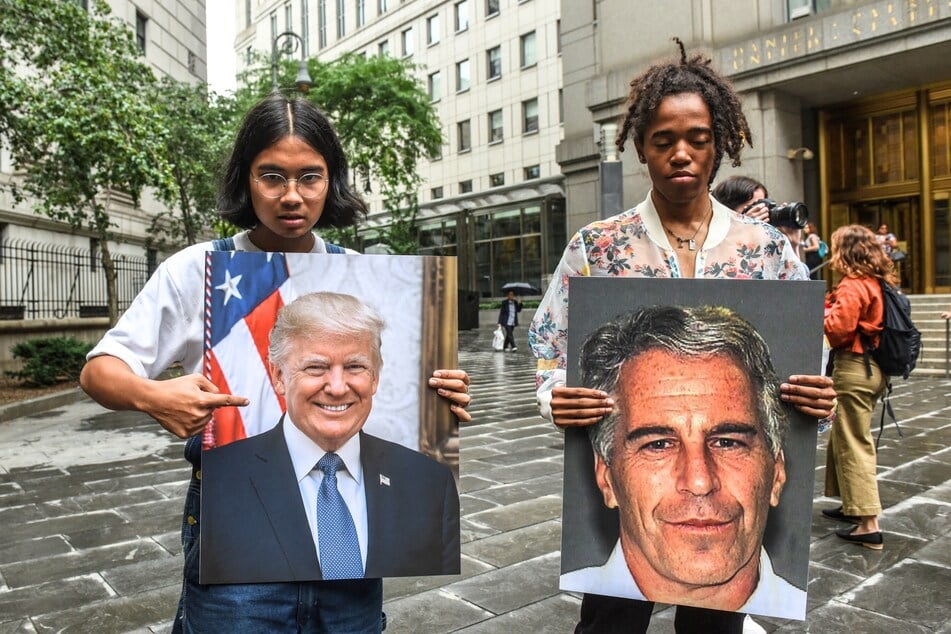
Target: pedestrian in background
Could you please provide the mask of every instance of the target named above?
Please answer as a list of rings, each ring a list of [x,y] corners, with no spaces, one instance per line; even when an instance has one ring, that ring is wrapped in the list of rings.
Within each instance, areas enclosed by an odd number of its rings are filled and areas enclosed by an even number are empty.
[[[821,280],[821,271],[817,268],[822,264],[823,258],[820,254],[820,249],[822,244],[822,240],[816,231],[815,226],[812,222],[807,222],[803,230],[804,238],[801,248],[806,266],[810,269],[810,278],[816,280]]]
[[[575,276],[614,276],[806,280],[803,268],[784,235],[767,223],[737,214],[711,197],[709,189],[725,154],[738,166],[743,145],[752,137],[738,97],[727,80],[711,68],[711,61],[699,54],[688,58],[682,43],[675,38],[681,52],[679,61],[656,64],[631,80],[627,109],[616,143],[621,151],[629,138],[633,140],[639,161],[646,166],[653,187],[644,201],[634,208],[582,228],[570,240],[529,330],[529,342],[537,361],[537,398],[542,414],[560,426],[589,426],[614,410],[614,400],[606,391],[566,386],[569,278]],[[576,634],[646,632],[654,603],[586,593],[583,599]],[[781,398],[807,415],[822,418],[830,416],[834,394],[831,379],[820,376],[792,376],[781,387]],[[742,632],[744,614],[679,606],[674,623],[678,632]]]
[[[517,351],[517,347],[514,336],[514,329],[518,324],[518,314],[522,309],[522,303],[513,290],[508,291],[506,299],[502,301],[498,321],[498,325],[504,328],[505,332],[505,337],[503,345],[503,351]]]
[[[185,453],[192,465],[192,479],[187,493],[182,528],[184,564],[183,586],[173,632],[353,631],[378,633],[382,628],[382,582],[380,578],[298,583],[202,585],[198,583],[199,554],[201,433],[217,407],[247,405],[248,398],[223,393],[201,374],[205,252],[216,249],[211,242],[185,248],[162,263],[118,322],[89,354],[81,378],[82,387],[94,400],[111,409],[144,411],[179,438],[189,438]],[[347,162],[340,142],[329,120],[304,98],[289,99],[275,92],[248,111],[236,139],[219,188],[219,214],[244,230],[233,237],[233,250],[314,253],[343,252],[314,233],[315,228],[352,226],[367,214],[365,203],[350,190]],[[468,421],[468,375],[462,370],[436,370],[428,384],[451,402],[451,410],[461,420]],[[156,377],[178,362],[187,375],[160,382]]]
[[[843,276],[834,291],[834,299],[824,318],[824,329],[833,351],[833,381],[838,397],[837,415],[831,429],[827,452],[825,495],[843,499],[840,507],[821,511],[825,517],[855,525],[834,531],[842,539],[874,549],[883,549],[883,537],[878,520],[881,509],[876,476],[876,450],[871,430],[871,416],[877,399],[885,389],[887,379],[873,358],[865,353],[866,342],[876,347],[882,327],[884,304],[880,282],[896,285],[898,281],[893,264],[881,247],[875,234],[861,225],[846,225],[832,233],[831,267]]]
[[[898,247],[897,239],[894,233],[890,232],[887,224],[883,223],[878,228],[875,237],[876,241],[888,256]]]

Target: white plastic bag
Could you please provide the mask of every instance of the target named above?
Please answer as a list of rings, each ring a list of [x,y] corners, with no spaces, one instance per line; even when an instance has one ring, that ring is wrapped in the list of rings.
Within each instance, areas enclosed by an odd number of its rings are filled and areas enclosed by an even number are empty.
[[[503,349],[505,336],[501,326],[497,326],[497,327],[493,335],[492,346],[495,351],[502,351]]]

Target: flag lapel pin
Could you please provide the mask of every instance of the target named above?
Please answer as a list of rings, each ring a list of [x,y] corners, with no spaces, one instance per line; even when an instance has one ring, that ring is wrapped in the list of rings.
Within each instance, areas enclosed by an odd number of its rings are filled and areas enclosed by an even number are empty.
[[[380,485],[386,486],[390,486],[390,480],[388,476],[381,474],[379,476],[379,481]]]

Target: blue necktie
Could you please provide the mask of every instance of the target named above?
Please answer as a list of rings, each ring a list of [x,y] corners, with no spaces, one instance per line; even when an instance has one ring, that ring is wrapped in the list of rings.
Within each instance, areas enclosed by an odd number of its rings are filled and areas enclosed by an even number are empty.
[[[340,579],[363,578],[364,573],[359,544],[354,522],[346,505],[338,490],[336,472],[344,463],[336,453],[327,453],[318,461],[317,466],[324,474],[317,495],[317,521],[318,525],[319,559],[323,580]]]

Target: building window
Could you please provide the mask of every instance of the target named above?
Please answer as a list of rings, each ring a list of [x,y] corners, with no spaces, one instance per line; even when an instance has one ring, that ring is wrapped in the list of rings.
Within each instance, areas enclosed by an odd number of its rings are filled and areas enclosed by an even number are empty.
[[[401,32],[401,45],[402,55],[405,57],[410,56],[414,53],[413,38],[413,28],[411,27]]]
[[[556,49],[558,54],[561,55],[562,51],[562,40],[560,26],[560,20],[556,20]]]
[[[294,31],[293,19],[293,15],[292,8],[291,4],[286,4],[284,8],[285,10],[285,30],[290,31]]]
[[[450,219],[420,225],[418,233],[419,245],[418,255],[457,255],[457,241],[456,220]]]
[[[457,123],[457,127],[458,143],[457,147],[459,153],[471,151],[471,128],[470,119]]]
[[[472,193],[473,189],[473,184],[471,179],[466,180],[459,182],[459,190],[460,194]]]
[[[246,26],[250,26],[252,22],[252,0],[245,0],[245,16],[246,20],[245,22]]]
[[[813,0],[786,0],[787,9],[787,13],[790,20],[811,15],[814,11],[813,4]],[[831,4],[829,3],[819,3],[822,4]]]
[[[327,46],[327,27],[326,4],[326,0],[318,0],[318,45],[321,50]]]
[[[454,4],[455,27],[456,33],[467,29],[469,24],[468,11],[468,0],[462,0]]]
[[[378,43],[378,54],[381,56],[385,56],[389,55],[389,40],[385,40]]]
[[[249,46],[248,46],[246,50],[246,63],[248,66],[252,65],[253,59],[253,47]]]
[[[310,56],[309,43],[309,21],[308,0],[301,0],[301,33],[303,54],[305,58]]]
[[[540,176],[540,166],[536,164],[536,165],[529,166],[524,168],[524,180],[529,180],[538,179]]]
[[[522,69],[523,68],[537,64],[536,41],[536,33],[533,31],[520,36],[520,61]]]
[[[431,199],[436,200],[440,199],[444,197],[443,191],[443,187],[439,186],[440,187],[435,187],[431,189]]]
[[[366,22],[366,15],[365,0],[356,0],[355,5],[356,28],[360,28],[364,26]]]
[[[197,74],[197,56],[191,50],[187,50],[187,67],[189,72],[193,74]]]
[[[539,127],[538,104],[538,98],[534,98],[523,102],[522,101],[523,124],[523,133],[527,134],[537,132]]]
[[[439,71],[428,75],[428,94],[431,101],[438,101],[441,97],[441,75]]]
[[[148,19],[145,15],[138,11],[136,11],[136,39],[138,46],[144,55],[146,49],[146,36]]]
[[[388,10],[388,0],[378,0],[378,13],[381,14],[386,13]]]
[[[503,118],[502,109],[493,111],[488,114],[489,144],[496,143],[503,141]]]
[[[486,54],[487,62],[487,79],[492,80],[501,77],[502,73],[501,50],[501,46],[496,46],[488,50]]]
[[[491,174],[489,177],[490,185],[492,187],[496,187],[503,186],[505,182],[504,173],[500,171],[500,173]]]
[[[272,12],[269,17],[270,31],[270,37],[272,43],[278,34],[278,19],[276,13]]]
[[[456,88],[457,92],[467,91],[470,87],[470,73],[469,60],[467,59],[456,63]]]
[[[564,98],[563,89],[560,88],[558,94],[558,103],[559,119],[559,123],[564,123]]]
[[[534,284],[541,283],[543,269],[548,270],[546,259],[541,247],[542,218],[541,205],[531,204],[524,207],[505,208],[486,213],[475,214],[470,217],[469,235],[473,242],[473,266],[480,296],[485,297],[497,296],[503,283],[515,279],[528,281]],[[563,203],[557,200],[549,208],[549,230],[553,239],[560,239],[558,226],[563,224],[563,213],[559,211]],[[560,250],[553,256],[556,262],[561,255]]]
[[[427,44],[432,45],[440,42],[439,15],[435,14],[428,17],[426,21],[427,35]]]
[[[346,35],[345,22],[345,0],[337,0],[336,7],[336,34],[338,39],[342,38]]]
[[[486,17],[492,17],[498,15],[500,11],[500,0],[486,0]]]

